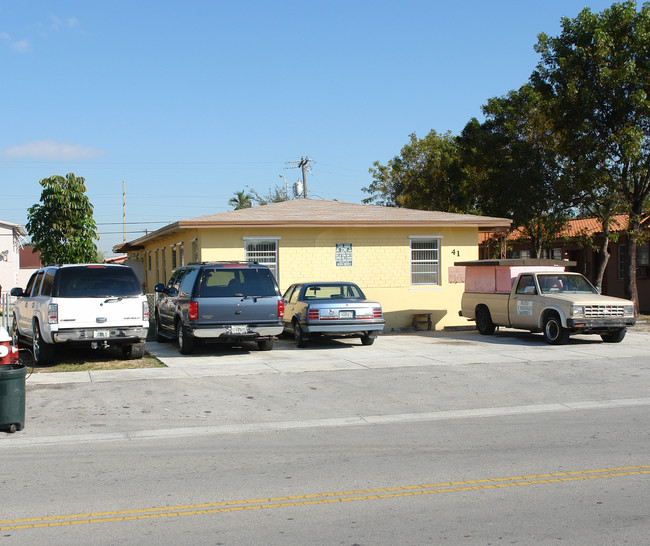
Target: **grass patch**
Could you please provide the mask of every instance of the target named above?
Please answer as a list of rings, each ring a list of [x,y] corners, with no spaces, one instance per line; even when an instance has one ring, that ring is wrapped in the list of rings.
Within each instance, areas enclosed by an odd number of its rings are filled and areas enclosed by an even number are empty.
[[[106,370],[135,369],[165,367],[163,363],[147,353],[142,359],[126,360],[122,358],[122,352],[120,347],[111,347],[104,349],[93,349],[82,347],[58,346],[54,364],[47,366],[34,366],[32,355],[29,350],[20,348],[20,359],[22,363],[33,369],[33,373],[49,373]]]

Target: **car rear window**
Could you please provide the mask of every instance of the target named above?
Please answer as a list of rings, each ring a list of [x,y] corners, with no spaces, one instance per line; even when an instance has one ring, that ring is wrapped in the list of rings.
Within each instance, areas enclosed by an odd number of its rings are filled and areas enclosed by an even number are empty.
[[[364,296],[360,289],[354,284],[313,284],[315,285],[310,285],[305,288],[304,299],[329,299],[333,298],[348,299],[362,299]]]
[[[124,267],[83,267],[62,268],[59,272],[58,296],[68,298],[105,297],[113,297],[134,296],[142,294],[142,289],[135,274],[131,269]]]
[[[200,280],[198,297],[223,297],[246,296],[253,297],[276,296],[275,284],[269,270],[265,269],[240,269],[229,268],[225,269],[204,269]]]

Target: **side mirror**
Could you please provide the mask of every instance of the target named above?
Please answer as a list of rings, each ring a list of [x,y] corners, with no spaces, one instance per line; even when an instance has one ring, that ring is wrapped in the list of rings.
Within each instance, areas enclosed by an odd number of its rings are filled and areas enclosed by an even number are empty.
[[[24,296],[24,294],[23,289],[19,287],[15,287],[10,290],[10,295],[16,297],[20,297]]]
[[[165,287],[164,288],[164,284],[160,283],[159,283],[154,286],[155,293],[156,292],[163,292]]]

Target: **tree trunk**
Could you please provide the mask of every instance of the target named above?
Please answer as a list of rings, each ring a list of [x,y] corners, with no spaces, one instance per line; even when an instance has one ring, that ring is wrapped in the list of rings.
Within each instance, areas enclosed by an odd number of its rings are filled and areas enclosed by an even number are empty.
[[[637,241],[640,231],[640,214],[634,211],[630,213],[627,233],[628,237],[627,246],[625,270],[625,293],[626,297],[634,302],[635,310],[635,315],[638,315],[638,297],[636,277],[637,261]]]
[[[609,221],[603,223],[603,237],[598,255],[595,274],[595,283],[597,288],[602,289],[603,278],[605,270],[609,260],[610,256],[608,249],[609,241]]]

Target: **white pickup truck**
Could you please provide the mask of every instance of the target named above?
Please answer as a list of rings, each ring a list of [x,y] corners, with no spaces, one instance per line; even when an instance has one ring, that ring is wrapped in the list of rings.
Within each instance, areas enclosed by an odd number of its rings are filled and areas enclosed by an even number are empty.
[[[455,266],[465,266],[465,291],[462,297],[460,315],[476,322],[479,333],[490,336],[498,326],[524,329],[533,332],[542,332],[546,341],[551,344],[566,344],[571,334],[599,334],[605,342],[621,342],[624,338],[627,327],[635,324],[634,306],[632,301],[601,295],[582,274],[565,271],[565,267],[576,263],[556,260],[530,259],[507,259],[503,260],[481,260],[470,262],[456,262]]]

